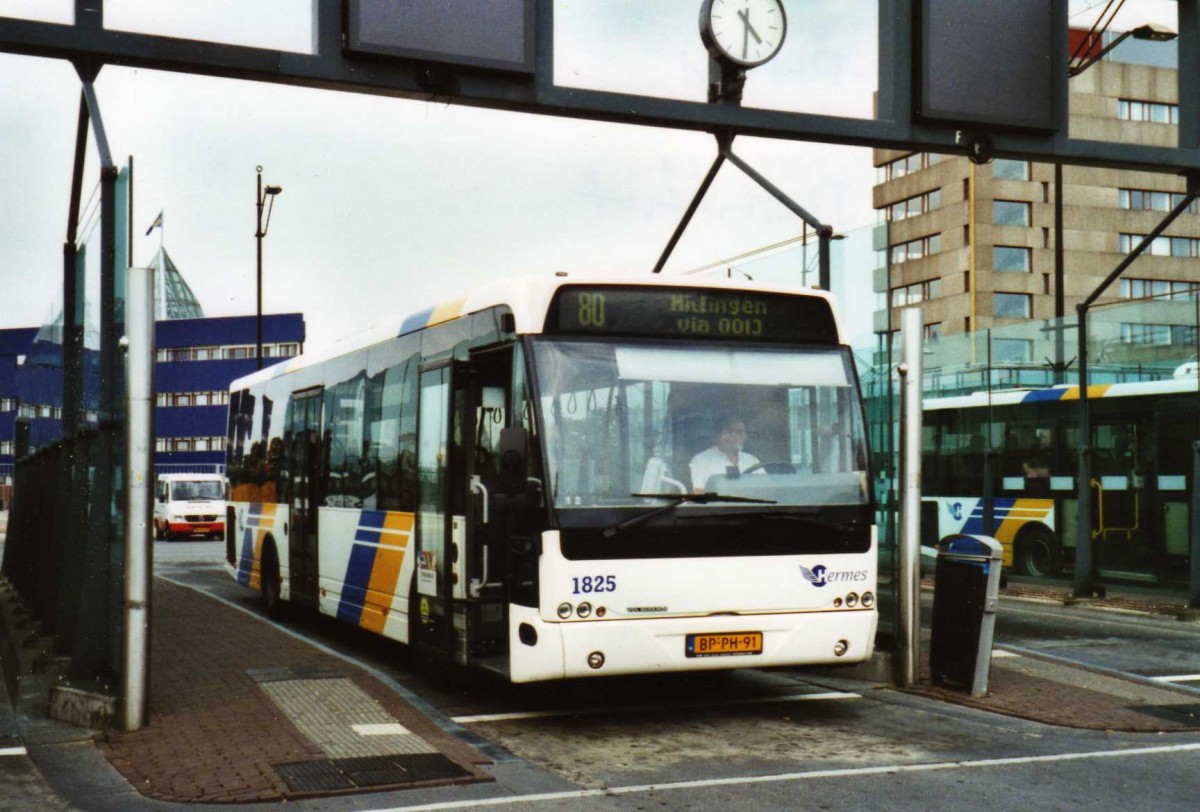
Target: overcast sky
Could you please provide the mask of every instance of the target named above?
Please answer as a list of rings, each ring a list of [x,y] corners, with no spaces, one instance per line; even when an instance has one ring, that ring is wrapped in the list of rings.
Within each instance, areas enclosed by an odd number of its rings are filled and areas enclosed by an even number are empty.
[[[482,280],[513,273],[579,269],[648,274],[714,157],[714,140],[704,134],[478,110],[454,106],[106,66],[96,86],[114,158],[134,157],[134,264],[148,264],[158,247],[159,233],[142,236],[160,210],[164,212],[164,243],[209,315],[253,314],[255,303],[255,166],[264,166],[264,182],[282,185],[265,243],[265,311],[305,313],[312,350],[379,320],[452,298]],[[0,291],[0,328],[41,324],[59,294],[79,86],[74,70],[67,62],[0,55]],[[706,57],[698,35],[696,0],[557,0],[556,81],[561,84],[703,101],[707,77]],[[868,118],[876,85],[876,3],[871,0],[786,0],[790,32],[778,58],[749,74],[745,105]],[[311,0],[105,0],[107,27],[299,51],[307,50],[312,39]],[[737,152],[815,215],[843,231],[873,222],[871,155],[866,149],[747,138],[737,141]],[[800,221],[729,165],[721,173],[666,270],[678,272],[799,235]],[[0,14],[69,23],[75,0],[0,0]],[[1174,17],[1174,2],[1129,0],[1116,28],[1133,14]],[[1073,0],[1074,25],[1092,19],[1105,3]],[[86,178],[89,192],[96,180],[94,158]]]

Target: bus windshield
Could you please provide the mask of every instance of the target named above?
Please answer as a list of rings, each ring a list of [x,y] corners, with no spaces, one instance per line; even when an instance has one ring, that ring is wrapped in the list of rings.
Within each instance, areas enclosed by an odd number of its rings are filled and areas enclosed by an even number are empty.
[[[770,509],[868,504],[867,450],[860,402],[848,349],[837,347],[768,347],[696,342],[539,338],[532,345],[547,459],[548,488],[556,509],[644,507],[679,501],[677,494],[708,493],[766,501],[762,506],[729,499],[728,509]],[[702,503],[709,511],[722,500],[712,497]],[[689,501],[679,509],[704,510]]]

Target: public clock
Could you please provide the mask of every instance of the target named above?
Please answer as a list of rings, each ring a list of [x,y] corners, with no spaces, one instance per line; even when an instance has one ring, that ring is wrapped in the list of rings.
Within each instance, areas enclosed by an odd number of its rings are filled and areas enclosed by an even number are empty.
[[[704,0],[700,14],[700,30],[703,43],[714,57],[744,68],[751,68],[767,62],[777,54],[785,38],[787,26],[782,0]]]

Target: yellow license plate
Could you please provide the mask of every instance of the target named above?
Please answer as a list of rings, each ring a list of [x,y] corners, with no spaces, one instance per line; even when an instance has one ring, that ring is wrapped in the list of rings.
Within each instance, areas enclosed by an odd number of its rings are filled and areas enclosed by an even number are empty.
[[[715,634],[686,634],[685,653],[687,657],[700,657],[761,654],[763,650],[763,633],[756,632],[739,632]]]

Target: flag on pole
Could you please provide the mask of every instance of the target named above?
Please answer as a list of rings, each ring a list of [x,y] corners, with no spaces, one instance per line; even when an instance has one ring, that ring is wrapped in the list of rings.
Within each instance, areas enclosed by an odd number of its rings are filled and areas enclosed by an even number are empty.
[[[152,231],[156,228],[161,228],[163,225],[163,211],[160,210],[159,214],[157,216],[151,226],[147,229],[146,236],[149,236]]]

